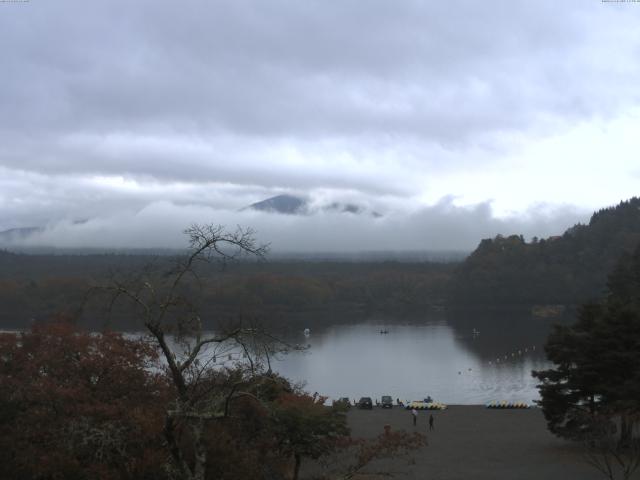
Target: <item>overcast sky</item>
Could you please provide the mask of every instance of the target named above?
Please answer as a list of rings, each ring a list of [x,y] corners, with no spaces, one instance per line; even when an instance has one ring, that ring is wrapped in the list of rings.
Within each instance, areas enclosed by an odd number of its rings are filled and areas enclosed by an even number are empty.
[[[588,221],[590,212],[640,193],[640,3],[593,0],[481,1],[298,0],[278,1],[60,1],[0,2],[0,229],[48,225],[38,242],[66,246],[183,246],[182,229],[193,222],[251,225],[276,250],[472,249],[483,237],[513,233],[543,236],[557,234],[578,221]],[[383,214],[380,218],[325,212],[303,218],[237,210],[278,193],[301,194],[317,204],[348,201]]]

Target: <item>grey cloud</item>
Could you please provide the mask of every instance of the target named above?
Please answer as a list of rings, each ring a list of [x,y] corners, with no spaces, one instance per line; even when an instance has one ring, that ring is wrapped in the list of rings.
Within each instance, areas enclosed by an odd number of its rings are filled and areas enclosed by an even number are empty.
[[[595,117],[608,117],[639,104],[637,52],[640,44],[636,31],[640,10],[579,0],[522,2],[344,0],[339,2],[280,0],[265,2],[243,0],[195,1],[184,4],[146,0],[97,2],[34,0],[24,4],[0,4],[0,66],[4,76],[0,92],[0,226],[42,225],[89,217],[86,229],[105,219],[132,216],[162,208],[189,213],[191,208],[227,212],[283,191],[351,197],[396,211],[405,221],[443,226],[414,233],[442,244],[439,230],[466,239],[503,225],[486,210],[447,210],[441,205],[409,219],[407,212],[416,211],[442,176],[503,164],[515,150],[513,138],[533,141]],[[375,238],[377,226],[354,221],[341,229],[361,239],[356,226]],[[517,226],[522,230],[547,225],[544,217],[530,213]],[[122,176],[129,186],[114,187],[108,183]],[[329,230],[343,220],[327,217]],[[454,218],[461,222],[456,231],[449,222]],[[381,224],[393,225],[393,214]],[[101,185],[94,177],[110,177]]]
[[[79,219],[102,219],[119,215],[135,215],[153,205],[166,203],[177,208],[209,208],[214,212],[223,211],[230,213],[224,217],[229,219],[231,214],[252,203],[282,192],[257,185],[247,187],[229,183],[156,181],[145,178],[137,180],[126,175],[90,176],[65,173],[45,175],[22,171],[13,171],[0,168],[0,230],[18,227],[53,225],[62,222],[72,222]],[[394,204],[394,197],[368,196],[354,189],[326,189],[292,191],[299,195],[308,196],[311,201],[324,205],[337,201],[362,205],[374,210],[391,211],[398,208],[397,199]],[[230,219],[231,224],[238,223]]]
[[[27,135],[14,136],[0,147],[0,154],[22,170],[33,171],[57,176],[60,181],[65,182],[63,175],[125,175],[145,181],[183,181],[193,183],[228,183],[249,187],[259,185],[266,188],[308,189],[325,187],[361,190],[365,192],[401,194],[416,186],[406,174],[408,166],[377,158],[380,152],[370,147],[359,147],[350,153],[350,146],[342,143],[322,142],[297,146],[251,137],[222,137],[211,139],[192,136],[182,137],[157,135],[149,136],[127,134],[101,135],[78,134],[50,139],[46,144],[31,145]],[[410,157],[409,148],[404,148],[404,156]],[[380,170],[387,174],[381,177]]]
[[[540,121],[540,115],[587,115],[607,101],[613,109],[634,84],[635,70],[616,78],[616,90],[594,92],[593,84],[604,86],[611,72],[605,58],[595,64],[580,54],[584,45],[613,42],[610,26],[591,33],[591,27],[602,20],[604,7],[581,2],[481,3],[468,1],[431,3],[345,2],[250,2],[246,1],[194,2],[187,5],[152,2],[116,2],[94,5],[66,1],[53,4],[36,2],[1,19],[4,43],[11,46],[3,63],[13,73],[0,98],[12,115],[3,128],[104,131],[173,129],[178,131],[231,132],[252,135],[340,136],[382,132],[416,135],[438,142],[455,143],[487,131],[518,128]],[[612,20],[621,28],[637,19],[637,12],[627,11]],[[609,45],[627,51],[634,46]]]

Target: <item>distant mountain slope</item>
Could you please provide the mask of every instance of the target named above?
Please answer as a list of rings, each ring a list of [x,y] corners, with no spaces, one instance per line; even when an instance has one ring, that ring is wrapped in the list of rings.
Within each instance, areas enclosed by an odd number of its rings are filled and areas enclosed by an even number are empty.
[[[370,215],[376,218],[382,217],[381,214],[375,211],[371,211],[363,206],[351,203],[333,202],[329,204],[311,207],[310,202],[304,198],[287,194],[282,194],[252,204],[242,209],[243,210],[250,209],[275,213],[294,215],[305,215],[323,211],[335,213],[344,213],[356,215]]]
[[[458,268],[451,282],[451,303],[455,305],[495,305],[578,304],[601,297],[604,291],[607,277],[621,256],[632,252],[640,243],[640,198],[635,197],[614,207],[602,209],[593,214],[588,225],[578,224],[570,228],[561,236],[527,242],[521,236],[515,235],[482,240],[477,248]]]
[[[308,205],[307,201],[305,199],[291,195],[284,194],[269,198],[259,202],[254,203],[245,208],[250,209],[286,214],[301,214],[306,213]]]

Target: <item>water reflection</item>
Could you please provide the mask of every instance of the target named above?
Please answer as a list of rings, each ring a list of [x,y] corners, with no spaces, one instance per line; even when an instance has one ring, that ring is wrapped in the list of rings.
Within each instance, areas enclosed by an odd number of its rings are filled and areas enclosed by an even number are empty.
[[[356,398],[363,396],[379,397],[386,394],[405,400],[423,399],[428,395],[439,401],[452,404],[477,404],[494,400],[523,401],[530,402],[538,398],[535,379],[531,377],[530,370],[547,368],[548,364],[544,356],[542,345],[549,330],[549,323],[516,320],[467,322],[459,320],[450,324],[441,319],[428,319],[422,322],[398,325],[388,321],[334,326],[315,330],[306,338],[301,330],[291,341],[311,345],[306,353],[291,353],[274,363],[274,368],[294,381],[306,381],[308,391],[316,391],[334,398],[345,396]],[[389,334],[380,334],[380,329],[387,329]]]

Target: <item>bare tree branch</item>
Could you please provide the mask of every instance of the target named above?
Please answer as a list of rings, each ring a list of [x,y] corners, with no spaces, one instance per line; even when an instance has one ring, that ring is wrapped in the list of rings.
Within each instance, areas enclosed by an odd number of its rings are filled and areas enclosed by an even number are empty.
[[[193,480],[204,480],[207,458],[207,452],[202,438],[206,421],[227,417],[230,403],[234,398],[251,397],[259,401],[253,394],[239,390],[244,380],[234,385],[221,385],[211,375],[215,354],[200,366],[200,359],[208,345],[222,346],[223,351],[231,352],[230,348],[236,348],[245,355],[252,376],[258,374],[257,365],[262,350],[254,347],[259,336],[261,341],[274,342],[273,338],[263,335],[256,328],[244,328],[240,325],[221,330],[211,335],[203,335],[202,323],[188,278],[194,278],[198,291],[202,291],[202,280],[195,267],[202,262],[220,261],[224,265],[243,256],[251,256],[262,260],[268,251],[268,245],[259,245],[255,239],[255,230],[239,227],[230,233],[221,225],[193,225],[185,230],[191,248],[185,259],[176,259],[174,267],[162,275],[153,268],[145,269],[125,282],[115,278],[106,286],[91,289],[91,294],[98,290],[109,294],[109,312],[121,300],[126,300],[161,351],[177,395],[173,407],[167,412],[164,434],[174,465],[182,478]],[[191,461],[187,462],[179,432],[178,425],[185,426],[190,433],[190,453]],[[248,348],[253,342],[254,348]]]

